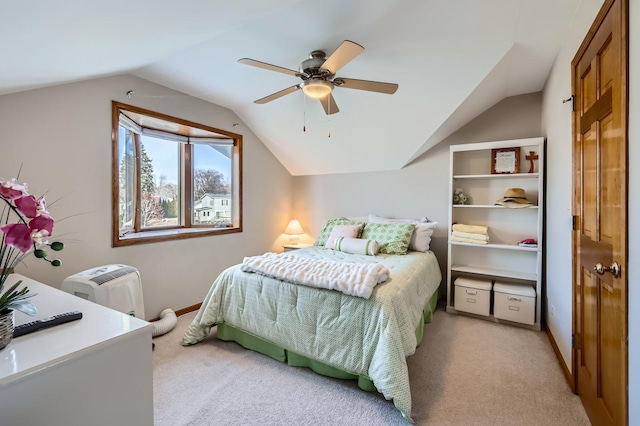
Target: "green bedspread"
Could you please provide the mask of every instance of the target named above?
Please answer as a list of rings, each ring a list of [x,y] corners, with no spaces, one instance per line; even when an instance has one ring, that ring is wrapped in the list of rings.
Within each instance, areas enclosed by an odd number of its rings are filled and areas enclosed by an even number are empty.
[[[423,307],[440,286],[441,274],[436,258],[432,253],[410,252],[406,255],[387,255],[369,256],[349,254],[319,247],[310,247],[286,253],[312,258],[350,262],[381,262],[390,269],[390,279],[376,286],[369,299],[346,295],[337,291],[292,284],[257,274],[242,272],[239,265],[228,268],[216,278],[198,313],[183,337],[183,345],[195,344],[207,336],[214,324],[225,323],[246,331],[293,352],[356,375],[370,376],[377,390],[393,402],[407,420],[411,421],[411,397],[406,357],[414,353],[417,345],[416,330],[423,319]]]

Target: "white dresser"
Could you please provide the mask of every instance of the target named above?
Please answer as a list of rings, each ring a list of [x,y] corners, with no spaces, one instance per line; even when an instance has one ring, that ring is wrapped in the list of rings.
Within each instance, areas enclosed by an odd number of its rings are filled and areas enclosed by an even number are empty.
[[[152,324],[85,300],[17,274],[13,274],[6,282],[10,285],[21,279],[36,296],[31,299],[39,311],[34,318],[15,311],[15,325],[75,310],[83,312],[82,319],[14,338],[9,345],[0,351],[0,423],[4,426],[48,426],[121,425],[152,426],[153,419]]]

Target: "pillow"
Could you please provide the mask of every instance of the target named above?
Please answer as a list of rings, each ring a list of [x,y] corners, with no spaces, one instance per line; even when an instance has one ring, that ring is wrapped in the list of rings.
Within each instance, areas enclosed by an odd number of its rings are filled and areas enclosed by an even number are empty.
[[[409,250],[425,252],[430,250],[430,245],[431,237],[434,231],[437,226],[437,222],[430,222],[426,223],[420,223],[416,224],[409,245]]]
[[[357,238],[360,234],[362,230],[362,225],[337,225],[333,227],[333,228],[326,242],[325,247],[330,249],[334,249],[336,240],[339,237],[344,237]]]
[[[408,250],[424,252],[430,250],[430,243],[432,234],[437,226],[437,222],[429,222],[426,217],[419,219],[394,219],[376,216],[371,214],[369,214],[369,223],[412,223],[416,225],[410,241]]]
[[[368,222],[377,223],[410,223],[414,224],[421,223],[425,223],[429,222],[429,218],[425,217],[419,219],[403,218],[392,218],[382,217],[371,214],[369,214],[368,218]]]
[[[379,247],[377,241],[365,239],[345,237],[337,237],[335,244],[335,249],[339,251],[356,254],[372,255],[375,256],[378,252]]]
[[[348,216],[347,218],[354,221],[359,222],[366,223],[368,220],[368,216]]]
[[[314,244],[316,246],[325,246],[326,243],[333,229],[336,225],[355,225],[364,226],[364,222],[357,222],[350,219],[343,217],[331,219],[325,222],[322,227],[318,237]]]
[[[389,224],[367,223],[364,228],[362,236],[363,239],[372,239],[377,241],[379,246],[379,252],[389,254],[398,254],[402,255],[406,254],[415,226],[414,224],[394,223]]]

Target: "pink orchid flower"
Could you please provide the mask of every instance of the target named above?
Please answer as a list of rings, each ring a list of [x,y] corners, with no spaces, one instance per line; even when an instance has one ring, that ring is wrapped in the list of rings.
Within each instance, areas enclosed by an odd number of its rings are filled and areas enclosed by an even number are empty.
[[[21,252],[26,253],[30,250],[33,245],[33,240],[31,237],[31,229],[26,225],[22,223],[16,224],[8,224],[0,227],[0,230],[5,233],[5,237],[4,241],[6,245],[19,249]]]
[[[22,214],[28,218],[35,218],[37,214],[39,204],[34,195],[25,195],[15,199],[14,202],[17,208]]]
[[[49,215],[49,213],[47,209],[45,198],[43,195],[42,197],[38,199],[37,214],[38,216],[43,215]]]
[[[32,231],[30,236],[33,241],[34,242],[38,245],[48,244],[48,241],[45,239],[50,235],[48,231],[44,229],[36,231]]]
[[[8,181],[0,181],[0,197],[1,197],[7,200],[13,200],[17,198],[21,197],[25,195],[27,190],[27,184],[23,183],[21,186],[18,182],[14,177]]]
[[[54,222],[53,218],[47,215],[41,215],[32,219],[29,223],[29,228],[33,231],[41,231],[43,230],[47,232],[47,236],[52,235]]]

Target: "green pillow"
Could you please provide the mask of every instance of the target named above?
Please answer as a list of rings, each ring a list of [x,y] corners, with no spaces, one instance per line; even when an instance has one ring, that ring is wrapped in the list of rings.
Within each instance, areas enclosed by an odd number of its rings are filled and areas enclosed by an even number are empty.
[[[364,228],[362,236],[363,239],[376,240],[379,246],[379,253],[394,254],[405,255],[407,252],[410,240],[416,224],[395,223],[389,224],[367,223]]]
[[[333,229],[337,225],[357,225],[364,226],[364,222],[360,222],[349,219],[345,217],[340,217],[329,220],[325,222],[321,230],[317,239],[314,244],[316,246],[320,246],[324,247]]]

